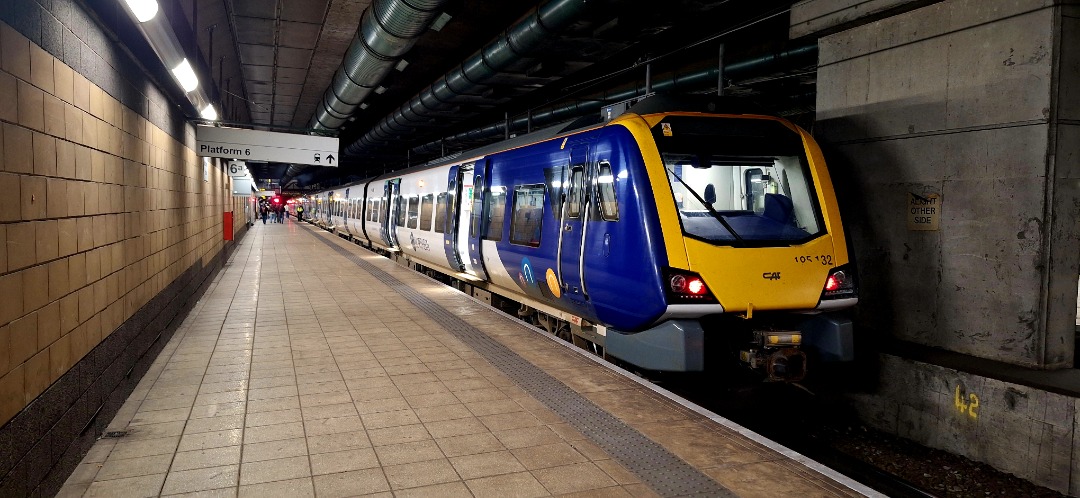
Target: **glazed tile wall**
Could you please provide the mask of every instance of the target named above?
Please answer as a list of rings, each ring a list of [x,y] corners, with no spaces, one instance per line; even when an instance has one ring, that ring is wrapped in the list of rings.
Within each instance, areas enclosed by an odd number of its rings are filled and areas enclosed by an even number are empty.
[[[222,251],[222,212],[235,210],[228,179],[216,165],[209,168],[209,181],[204,181],[203,162],[189,148],[6,24],[0,23],[0,204],[0,346],[0,426],[11,419],[111,333],[193,265],[206,265]]]

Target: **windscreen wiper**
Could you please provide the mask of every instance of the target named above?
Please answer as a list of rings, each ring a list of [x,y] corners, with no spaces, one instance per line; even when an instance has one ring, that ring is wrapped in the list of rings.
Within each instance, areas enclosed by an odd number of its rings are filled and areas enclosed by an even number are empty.
[[[680,182],[693,197],[707,209],[711,216],[715,218],[726,229],[734,236],[737,242],[742,243],[746,243],[743,239],[713,207],[697,194],[695,190],[679,177],[675,172],[670,169],[666,168],[669,173]]]

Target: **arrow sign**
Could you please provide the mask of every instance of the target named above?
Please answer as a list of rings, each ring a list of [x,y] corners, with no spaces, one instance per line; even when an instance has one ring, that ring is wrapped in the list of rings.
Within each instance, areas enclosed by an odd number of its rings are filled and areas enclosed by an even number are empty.
[[[334,159],[335,159],[333,155],[328,155],[326,159],[327,159],[327,163],[331,165],[334,163]]]

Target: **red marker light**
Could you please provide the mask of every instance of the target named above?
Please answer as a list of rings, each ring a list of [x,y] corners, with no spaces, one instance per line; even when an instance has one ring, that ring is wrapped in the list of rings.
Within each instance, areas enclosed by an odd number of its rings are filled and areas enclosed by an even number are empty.
[[[697,296],[705,294],[707,290],[703,281],[697,277],[686,277],[682,275],[674,275],[670,280],[670,285],[673,292],[680,294],[688,294]]]
[[[669,268],[665,270],[667,283],[667,296],[669,303],[678,304],[712,304],[717,302],[703,279],[698,273],[686,270]]]
[[[839,289],[843,284],[846,279],[846,275],[843,271],[839,271],[829,276],[825,285],[825,291],[834,291]]]
[[[281,199],[277,197],[276,197],[272,199],[275,204],[277,204],[281,202]]]
[[[698,278],[692,278],[686,283],[686,288],[690,294],[697,295],[703,295],[706,291],[706,287],[702,280]]]

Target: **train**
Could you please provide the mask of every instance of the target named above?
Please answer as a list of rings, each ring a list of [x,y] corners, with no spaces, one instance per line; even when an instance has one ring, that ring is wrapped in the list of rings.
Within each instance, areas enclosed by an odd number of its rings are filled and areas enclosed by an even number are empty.
[[[858,304],[856,274],[831,180],[821,150],[807,130],[745,102],[722,97],[653,96],[604,108],[601,116],[543,130],[302,197],[306,219],[346,238],[414,267],[437,274],[475,295],[517,304],[516,314],[558,335],[619,362],[650,371],[694,372],[725,357],[773,381],[799,381],[815,362],[851,362],[854,358],[853,325],[842,311]]]

